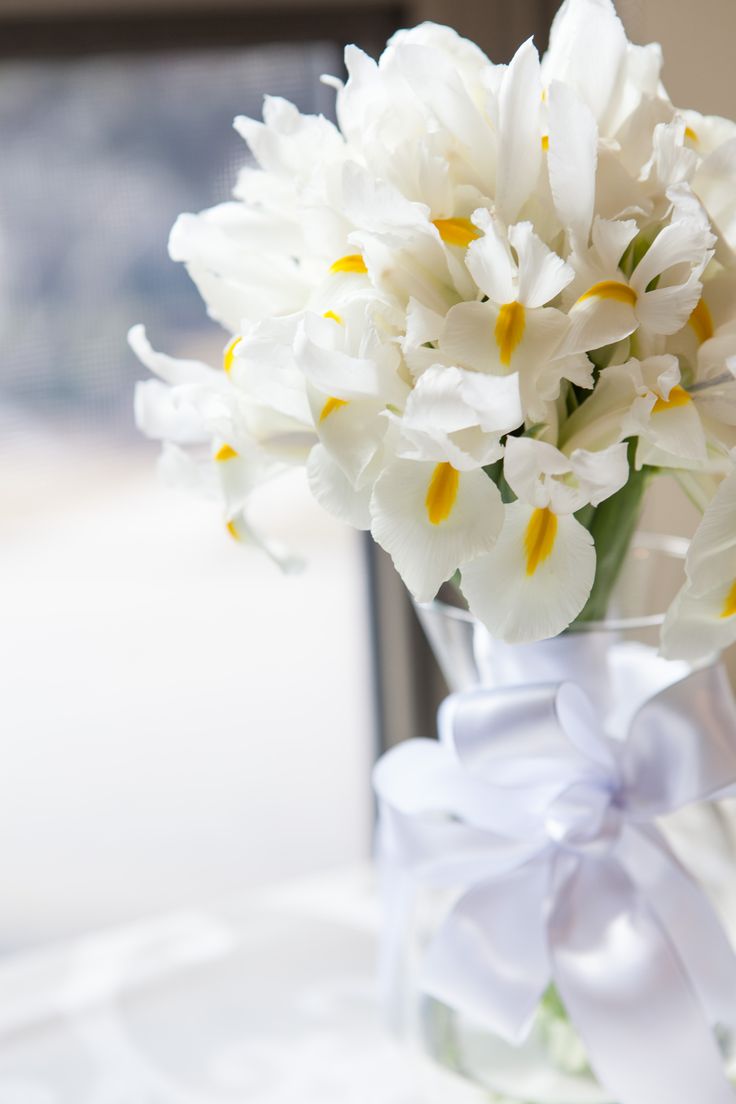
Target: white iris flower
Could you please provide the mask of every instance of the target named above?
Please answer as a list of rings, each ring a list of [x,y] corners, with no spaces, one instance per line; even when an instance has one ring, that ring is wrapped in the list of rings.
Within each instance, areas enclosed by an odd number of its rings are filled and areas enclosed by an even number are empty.
[[[573,515],[588,504],[596,506],[624,486],[629,474],[625,445],[621,444],[596,452],[577,450],[568,457],[549,444],[529,438],[510,437],[507,443],[504,470],[507,482],[518,499],[505,507],[505,517],[500,537],[491,551],[462,568],[462,586],[471,607],[495,635],[509,642],[522,643],[558,634],[578,615],[588,598],[595,574],[596,558],[591,535]]]

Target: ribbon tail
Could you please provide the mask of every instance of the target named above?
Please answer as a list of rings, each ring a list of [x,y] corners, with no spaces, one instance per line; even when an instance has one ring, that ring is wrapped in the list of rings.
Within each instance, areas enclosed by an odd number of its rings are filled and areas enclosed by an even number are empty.
[[[620,1104],[691,1104],[697,1100],[712,1104],[736,1104],[736,1094],[725,1076],[721,1055],[699,999],[691,985],[681,959],[640,892],[615,857],[583,859],[561,887],[548,923],[552,974],[567,1009],[584,1042],[592,1066],[602,1084]]]
[[[422,976],[423,990],[451,1007],[458,1009],[494,1033],[513,1043],[521,1042],[529,1028],[537,1005],[549,982],[550,971],[543,911],[549,884],[549,863],[543,859],[528,863],[502,878],[476,885],[463,895],[444,922],[429,949]]]
[[[712,1026],[723,1026],[736,1038],[736,954],[707,896],[682,867],[656,829],[625,830],[618,845],[617,853],[632,879],[644,894],[675,947],[709,1018]]]

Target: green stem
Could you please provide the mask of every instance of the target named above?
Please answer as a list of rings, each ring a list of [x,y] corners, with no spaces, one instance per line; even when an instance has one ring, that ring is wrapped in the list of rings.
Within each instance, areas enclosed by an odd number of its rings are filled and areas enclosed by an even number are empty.
[[[684,470],[675,470],[673,473],[676,480],[692,504],[702,513],[703,513],[713,497],[713,491],[708,492],[695,473]]]
[[[629,442],[630,478],[623,488],[596,508],[592,516],[579,516],[579,520],[587,527],[593,538],[597,557],[595,578],[587,603],[576,620],[577,623],[601,620],[605,618],[612,593],[638,523],[645,490],[655,469],[644,467],[638,471],[634,467],[636,440]]]

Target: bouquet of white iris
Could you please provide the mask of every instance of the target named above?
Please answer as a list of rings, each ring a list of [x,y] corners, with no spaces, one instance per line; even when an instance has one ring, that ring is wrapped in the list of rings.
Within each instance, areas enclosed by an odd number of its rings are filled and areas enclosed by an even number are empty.
[[[666,654],[701,656],[736,638],[736,258],[736,123],[674,108],[660,82],[661,48],[630,44],[609,0],[566,0],[555,21],[548,51],[541,60],[531,40],[500,66],[448,28],[429,24],[395,34],[377,64],[354,46],[346,49],[347,82],[325,78],[336,89],[338,126],[267,97],[262,122],[240,117],[235,123],[259,164],[241,172],[233,201],[178,219],[170,238],[171,256],[185,263],[215,320],[231,332],[222,369],[153,352],[140,326],[129,337],[139,358],[159,377],[138,387],[136,416],[143,432],[164,441],[164,465],[178,478],[219,487],[232,536],[260,541],[247,516],[253,486],[295,465],[306,465],[311,491],[324,508],[358,528],[370,529],[418,600],[430,600],[443,582],[455,576],[472,611],[495,636],[512,643],[559,635],[573,621],[601,616],[636,523],[644,487],[658,473],[675,476],[704,514],[687,561],[687,579],[664,624]]]

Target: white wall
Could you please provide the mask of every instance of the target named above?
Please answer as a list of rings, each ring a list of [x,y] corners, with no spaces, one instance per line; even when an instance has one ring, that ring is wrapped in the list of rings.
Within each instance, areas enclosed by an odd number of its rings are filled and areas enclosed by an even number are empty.
[[[736,3],[732,0],[618,0],[617,7],[631,39],[638,42],[660,41],[664,51],[664,82],[674,103],[706,113],[736,117],[736,82],[734,78],[734,44],[736,40]]]
[[[223,531],[216,509],[156,485],[152,453],[123,451],[80,437],[50,445],[40,441],[3,449],[0,500],[0,949],[67,934],[317,868],[354,861],[368,854],[371,816],[369,775],[373,736],[367,629],[361,552],[356,536],[324,515],[297,478],[267,493],[262,508],[275,530],[307,554],[311,566],[301,577],[283,577],[261,554],[238,547]]]

